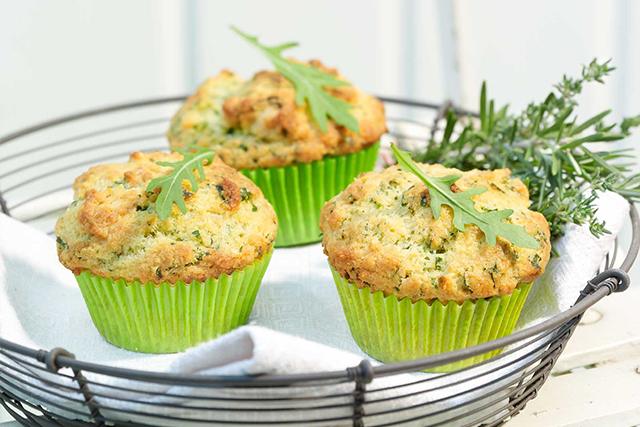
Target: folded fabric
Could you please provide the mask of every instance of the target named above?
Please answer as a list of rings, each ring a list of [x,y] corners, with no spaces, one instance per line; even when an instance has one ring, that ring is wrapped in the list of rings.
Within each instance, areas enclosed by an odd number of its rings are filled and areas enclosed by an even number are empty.
[[[553,242],[553,248],[560,256],[552,258],[546,268],[545,272],[533,285],[515,329],[520,329],[545,320],[570,308],[576,300],[580,292],[585,286],[587,281],[593,277],[600,268],[608,252],[612,249],[616,239],[629,215],[629,205],[624,198],[613,192],[600,193],[596,202],[598,219],[605,221],[606,229],[610,232],[597,239],[591,234],[587,225],[579,226],[568,223],[565,235]]]

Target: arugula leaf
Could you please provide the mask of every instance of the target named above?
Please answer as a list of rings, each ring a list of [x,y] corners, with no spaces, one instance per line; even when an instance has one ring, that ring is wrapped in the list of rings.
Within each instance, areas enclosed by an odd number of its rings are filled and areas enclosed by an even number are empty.
[[[508,218],[514,211],[510,209],[490,212],[481,212],[475,209],[472,197],[487,191],[487,187],[476,187],[457,193],[451,191],[450,186],[463,176],[459,173],[442,177],[432,177],[423,172],[411,158],[410,152],[399,150],[394,144],[391,147],[401,168],[406,171],[415,175],[427,186],[431,200],[430,207],[436,220],[440,218],[442,204],[446,204],[452,208],[454,213],[453,222],[454,227],[461,231],[465,231],[465,225],[470,224],[477,225],[485,234],[485,238],[488,245],[493,247],[496,243],[497,236],[501,236],[515,245],[526,248],[539,249],[539,242],[532,236],[527,233],[524,227],[504,222],[502,220]]]
[[[182,187],[183,180],[188,179],[191,183],[191,192],[195,194],[198,190],[198,180],[194,174],[194,170],[198,170],[200,182],[204,177],[203,165],[209,165],[213,160],[215,154],[213,150],[204,147],[192,145],[188,147],[197,151],[195,153],[185,151],[179,148],[171,148],[175,151],[183,155],[183,159],[177,162],[156,162],[156,164],[175,168],[168,175],[152,179],[147,187],[146,191],[151,192],[160,186],[161,190],[156,201],[156,211],[161,220],[165,220],[169,218],[171,214],[173,203],[177,205],[183,214],[187,212]]]
[[[342,125],[354,132],[359,133],[359,124],[357,120],[349,111],[353,107],[345,101],[334,97],[325,91],[323,87],[351,86],[348,82],[339,80],[332,75],[307,65],[298,63],[284,59],[281,55],[282,51],[298,45],[298,43],[288,43],[272,47],[268,47],[259,43],[257,37],[248,35],[235,27],[231,27],[234,31],[262,52],[273,64],[279,73],[289,80],[295,86],[296,94],[296,103],[302,107],[306,98],[313,117],[323,132],[327,132],[328,122],[327,117],[331,117],[337,124]]]

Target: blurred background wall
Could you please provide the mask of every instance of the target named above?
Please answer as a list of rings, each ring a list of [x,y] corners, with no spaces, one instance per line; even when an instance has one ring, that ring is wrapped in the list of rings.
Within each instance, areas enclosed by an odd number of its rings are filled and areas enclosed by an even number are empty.
[[[352,82],[375,94],[439,102],[449,98],[465,108],[476,109],[481,82],[486,79],[490,96],[520,109],[533,99],[542,100],[563,74],[577,75],[592,58],[609,59],[618,68],[604,85],[589,85],[581,99],[580,117],[612,108],[611,121],[640,112],[640,64],[640,28],[632,23],[640,21],[640,2],[628,0],[487,0],[334,0],[312,1],[290,0],[122,0],[100,1],[74,0],[0,0],[0,136],[37,122],[94,107],[123,102],[192,92],[204,79],[227,67],[249,78],[257,70],[271,67],[267,60],[229,29],[232,24],[270,44],[296,40],[302,45],[289,53],[301,59],[320,58],[328,65],[335,66]],[[623,143],[636,146],[637,136]]]
[[[481,80],[487,80],[491,96],[520,108],[533,98],[542,98],[564,73],[575,75],[594,57],[613,60],[618,69],[604,87],[590,87],[582,100],[584,114],[613,107],[615,118],[640,112],[640,84],[631,77],[640,74],[640,28],[631,24],[640,18],[640,2],[597,0],[534,1],[492,0],[479,2],[468,0],[337,0],[311,1],[287,0],[122,0],[100,1],[66,0],[0,0],[0,134],[49,118],[92,107],[132,100],[191,92],[204,78],[228,67],[246,76],[271,65],[228,28],[232,24],[268,43],[296,40],[302,45],[289,53],[299,58],[320,58],[328,65],[335,66],[354,83],[375,94],[407,97],[438,102],[449,98],[471,109],[476,107]]]

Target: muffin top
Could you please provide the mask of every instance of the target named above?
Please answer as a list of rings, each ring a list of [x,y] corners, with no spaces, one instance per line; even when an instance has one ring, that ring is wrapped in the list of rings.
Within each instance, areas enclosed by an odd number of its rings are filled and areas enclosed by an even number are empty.
[[[184,104],[174,117],[167,134],[172,146],[181,147],[196,144],[215,149],[224,162],[237,169],[280,167],[296,163],[308,163],[321,159],[326,155],[340,155],[356,152],[376,142],[386,130],[384,106],[382,102],[352,86],[328,87],[326,92],[354,106],[349,111],[359,121],[359,135],[329,119],[327,132],[323,133],[313,118],[307,105],[298,106],[295,100],[295,87],[291,82],[276,71],[260,71],[248,82],[228,71],[223,71],[217,76],[206,81]],[[346,80],[334,69],[325,68],[319,61],[313,60],[308,65],[332,74],[339,80]]]
[[[147,186],[152,179],[170,173],[173,168],[157,165],[157,161],[175,162],[183,159],[181,154],[156,152],[145,154],[137,151],[131,155],[128,162],[107,164],[93,167],[76,179],[74,186],[75,200],[58,220],[55,228],[59,258],[63,265],[78,275],[85,270],[105,278],[124,279],[129,282],[139,279],[143,283],[150,281],[157,283],[183,281],[204,280],[241,269],[271,250],[276,237],[277,223],[275,212],[258,187],[247,178],[217,158],[210,164],[204,166],[205,176],[194,195],[189,180],[181,182],[186,204],[186,215],[174,205],[170,217],[163,222],[155,212],[155,202],[160,189],[147,193]]]
[[[434,219],[430,206],[429,190],[419,178],[395,165],[382,172],[364,173],[341,193],[325,204],[321,212],[320,227],[323,233],[323,246],[331,264],[343,278],[362,288],[369,285],[372,292],[383,291],[385,296],[394,294],[400,299],[408,296],[414,302],[421,300],[455,301],[461,303],[466,300],[509,294],[521,283],[530,283],[543,272],[550,256],[549,227],[544,215],[529,210],[529,197],[527,188],[520,180],[510,178],[511,171],[507,169],[463,172],[438,165],[417,164],[428,175],[436,177],[458,174],[463,176],[451,186],[452,191],[459,192],[475,187],[487,187],[487,191],[473,197],[476,209],[483,211],[511,209],[515,212],[507,219],[512,223],[521,226],[541,244],[539,249],[519,248],[500,236],[493,248],[486,243],[484,234],[476,225],[468,225],[463,233],[453,226],[453,211],[448,205],[444,205],[439,220]]]

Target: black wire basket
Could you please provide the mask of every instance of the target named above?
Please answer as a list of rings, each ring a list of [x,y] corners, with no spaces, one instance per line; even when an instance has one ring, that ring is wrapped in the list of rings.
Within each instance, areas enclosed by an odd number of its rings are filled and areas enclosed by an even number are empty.
[[[609,294],[626,290],[629,285],[628,273],[640,248],[640,221],[635,207],[631,206],[632,239],[627,255],[618,268],[614,268],[616,255],[615,247],[607,257],[599,274],[586,284],[572,308],[544,322],[499,339],[464,349],[417,360],[374,366],[366,360],[346,370],[289,375],[224,376],[182,375],[131,370],[77,360],[65,349],[38,350],[0,339],[0,403],[22,426],[99,426],[112,425],[138,427],[156,426],[253,425],[384,426],[401,425],[440,426],[499,426],[520,412],[542,387],[585,311]],[[51,234],[56,220],[71,199],[71,185],[74,178],[90,166],[110,161],[124,161],[132,151],[168,150],[168,145],[164,136],[170,117],[185,98],[181,96],[125,104],[90,111],[47,122],[0,138],[0,205],[4,213]],[[451,105],[436,105],[405,100],[383,98],[389,116],[388,123],[390,130],[382,145],[382,162],[388,154],[388,142],[391,138],[405,148],[414,148],[440,132],[444,113]],[[503,352],[491,359],[464,369],[436,376],[403,375],[460,361],[503,348]]]

